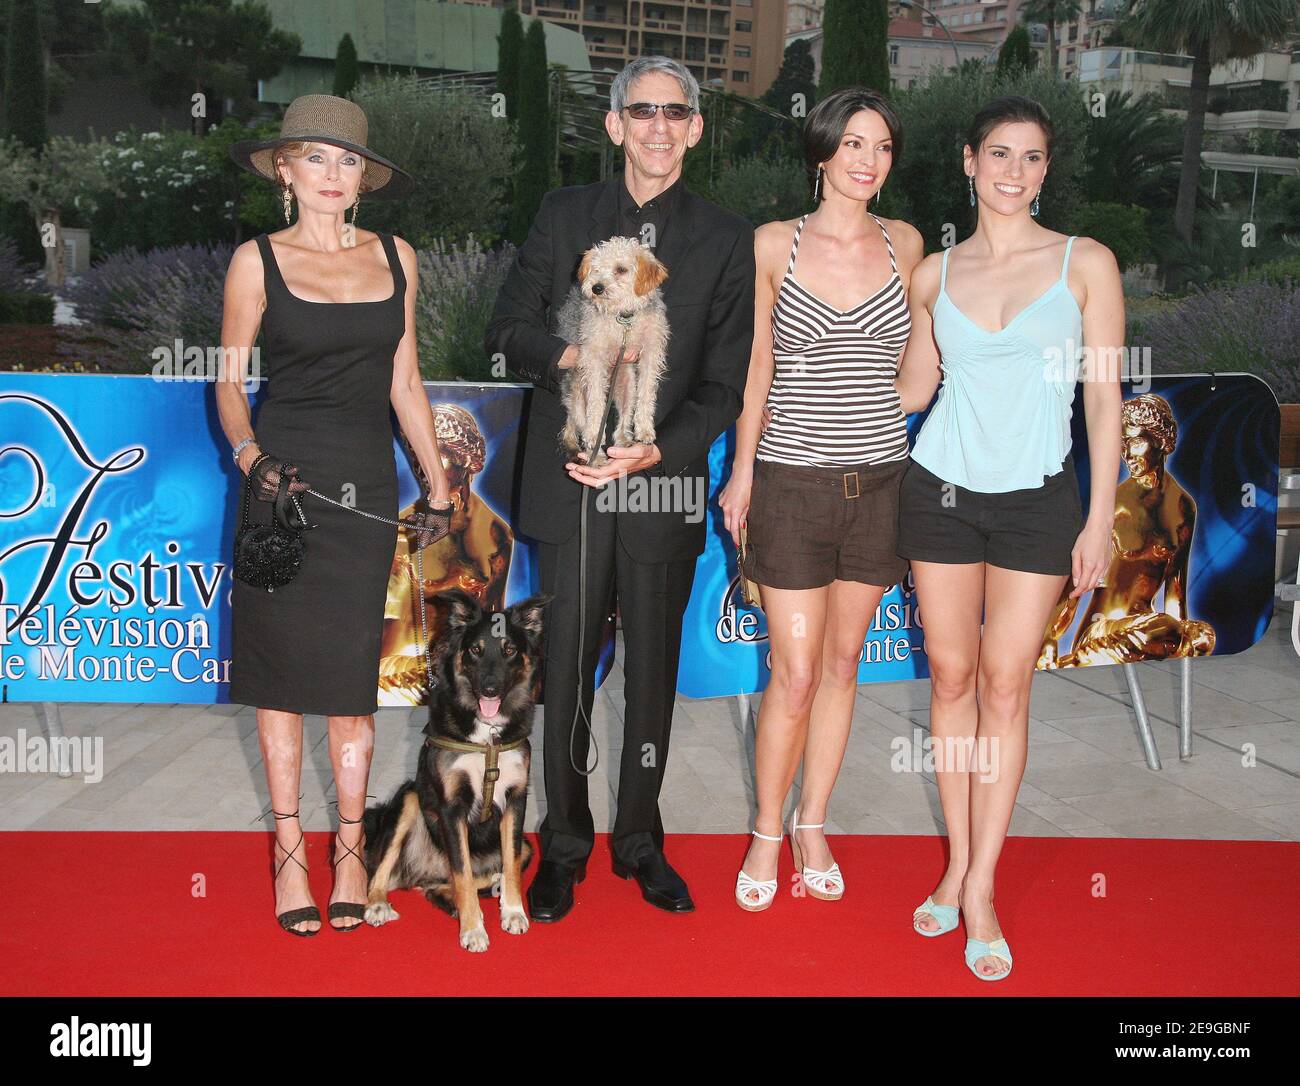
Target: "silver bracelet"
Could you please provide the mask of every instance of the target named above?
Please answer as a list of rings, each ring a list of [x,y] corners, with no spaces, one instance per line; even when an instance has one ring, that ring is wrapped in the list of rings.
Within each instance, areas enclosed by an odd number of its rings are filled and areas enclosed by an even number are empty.
[[[248,445],[256,443],[256,438],[250,437],[239,442],[233,449],[233,458],[235,463],[238,464],[238,457],[243,448]]]

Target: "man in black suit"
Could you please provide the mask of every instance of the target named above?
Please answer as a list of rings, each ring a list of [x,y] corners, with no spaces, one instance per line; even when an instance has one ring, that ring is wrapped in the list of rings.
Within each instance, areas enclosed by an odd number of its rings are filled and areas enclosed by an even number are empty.
[[[527,895],[532,918],[555,921],[569,912],[595,838],[587,788],[589,717],[603,624],[617,595],[626,650],[624,734],[612,846],[615,874],[636,878],[646,901],[674,913],[693,910],[688,888],[664,857],[659,807],[676,687],[682,620],[705,535],[709,447],[741,412],[753,335],[755,272],[752,225],[686,189],[681,176],[684,153],[702,137],[698,84],[683,65],[664,57],[641,57],[629,64],[613,82],[605,130],[624,151],[626,169],[612,180],[548,192],[498,296],[485,339],[486,351],[534,386],[527,414],[518,530],[538,541],[541,589],[556,596],[548,607],[544,678],[544,777],[547,811],[540,829],[542,860]],[[557,442],[566,417],[560,395],[562,371],[575,363],[579,349],[551,332],[585,250],[613,236],[633,236],[650,246],[669,272],[662,290],[670,327],[666,372],[656,395],[656,443],[608,447],[610,462],[598,468],[567,461]],[[580,525],[586,500],[586,586],[580,586]],[[584,719],[577,719],[580,670]]]

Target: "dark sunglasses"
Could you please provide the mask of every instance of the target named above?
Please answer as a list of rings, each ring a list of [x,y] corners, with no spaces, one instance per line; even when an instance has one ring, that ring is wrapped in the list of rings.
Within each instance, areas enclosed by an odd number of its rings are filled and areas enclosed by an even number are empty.
[[[625,108],[633,119],[648,120],[653,118],[658,110],[662,109],[665,117],[671,121],[681,121],[690,117],[695,111],[691,106],[681,103],[667,103],[663,104],[643,102],[629,104]]]

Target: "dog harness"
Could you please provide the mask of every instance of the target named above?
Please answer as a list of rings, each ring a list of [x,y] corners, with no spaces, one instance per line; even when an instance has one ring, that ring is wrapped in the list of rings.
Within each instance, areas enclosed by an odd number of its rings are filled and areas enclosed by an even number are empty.
[[[516,749],[524,744],[527,738],[522,738],[503,744],[493,742],[485,743],[475,743],[434,736],[428,736],[425,741],[425,745],[462,753],[481,754],[485,756],[485,767],[483,785],[483,801],[479,822],[486,822],[490,819],[496,781],[499,779],[498,757],[500,753]]]

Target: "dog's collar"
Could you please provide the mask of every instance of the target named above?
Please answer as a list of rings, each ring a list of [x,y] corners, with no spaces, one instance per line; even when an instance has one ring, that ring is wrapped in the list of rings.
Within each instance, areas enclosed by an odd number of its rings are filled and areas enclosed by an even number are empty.
[[[464,753],[485,755],[485,764],[482,807],[479,822],[486,822],[490,819],[494,796],[495,784],[500,775],[497,763],[499,753],[515,749],[526,743],[526,736],[507,743],[475,743],[436,736],[427,736],[424,745]]]

